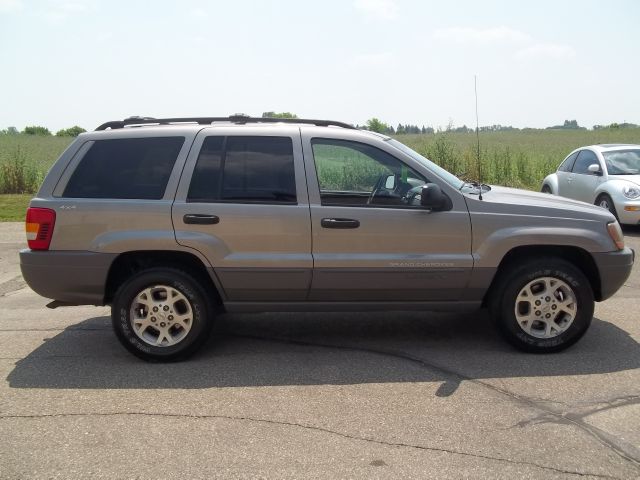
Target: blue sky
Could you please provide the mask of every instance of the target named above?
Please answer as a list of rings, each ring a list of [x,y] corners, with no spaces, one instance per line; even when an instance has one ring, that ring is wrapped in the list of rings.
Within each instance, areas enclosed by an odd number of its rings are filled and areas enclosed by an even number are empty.
[[[475,125],[473,77],[478,76],[480,124],[544,127],[575,118],[583,126],[626,121],[640,124],[640,0],[501,2],[437,2],[410,0],[234,1],[0,0],[0,128],[40,124],[53,130],[78,124],[90,130],[102,122],[134,115],[161,116],[220,116],[241,112],[258,116],[264,111],[292,111],[303,117],[332,119],[362,124],[373,115],[395,126],[400,122],[429,126]]]

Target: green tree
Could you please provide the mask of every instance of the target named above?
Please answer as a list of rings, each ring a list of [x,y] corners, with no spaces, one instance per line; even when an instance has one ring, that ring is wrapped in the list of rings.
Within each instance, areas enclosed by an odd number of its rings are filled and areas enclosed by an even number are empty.
[[[299,117],[295,114],[290,112],[276,112],[270,111],[268,112],[263,112],[262,117],[263,118],[275,118],[292,119],[296,119]]]
[[[366,126],[367,130],[379,133],[385,133],[389,131],[389,126],[375,117],[367,120]]]
[[[59,137],[66,136],[76,137],[80,134],[86,132],[86,130],[81,127],[77,126],[74,126],[69,128],[60,130],[55,135]]]
[[[40,126],[26,126],[22,133],[32,135],[40,135],[47,136],[51,135],[51,133],[47,128]]]

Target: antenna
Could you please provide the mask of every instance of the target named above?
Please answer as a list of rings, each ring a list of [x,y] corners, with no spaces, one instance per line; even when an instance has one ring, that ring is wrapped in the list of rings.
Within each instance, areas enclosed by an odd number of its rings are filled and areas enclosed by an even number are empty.
[[[480,146],[479,128],[478,109],[478,105],[477,82],[477,75],[474,75],[474,80],[475,102],[476,124],[477,150],[477,164],[478,172],[479,194],[479,200],[483,200],[482,197],[482,173],[481,169]]]

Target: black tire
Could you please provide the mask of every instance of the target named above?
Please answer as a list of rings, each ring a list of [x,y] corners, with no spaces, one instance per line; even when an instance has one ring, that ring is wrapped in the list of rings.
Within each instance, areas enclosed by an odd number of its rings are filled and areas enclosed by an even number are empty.
[[[606,209],[615,216],[616,219],[619,219],[616,211],[615,206],[610,196],[606,194],[602,194],[598,196],[595,202],[595,205],[599,206]]]
[[[496,286],[490,307],[502,333],[511,344],[521,350],[534,353],[550,353],[564,350],[579,340],[586,332],[593,318],[594,306],[594,295],[590,284],[583,272],[570,263],[555,257],[546,257],[511,266],[501,277]],[[538,285],[544,285],[544,278],[553,280],[552,290],[556,288],[558,298],[551,295],[538,299],[533,292]],[[522,307],[532,308],[532,315],[541,320],[533,319],[528,326],[534,334],[528,333],[518,322],[517,315],[521,315],[521,321],[527,311]],[[537,335],[545,335],[541,331],[549,322],[543,319],[546,315],[550,315],[558,333],[550,338],[542,338]],[[570,304],[575,310],[575,315],[569,315],[555,309],[562,303],[559,299],[571,299],[571,293],[575,301]],[[529,286],[526,300],[518,296]],[[542,301],[542,306],[536,307],[538,301]],[[572,322],[566,321],[571,316]]]
[[[541,192],[543,193],[552,194],[551,188],[547,185],[545,185],[547,184],[543,185]]]
[[[182,360],[196,352],[208,338],[213,322],[214,307],[205,290],[190,274],[176,268],[151,268],[136,273],[121,285],[115,294],[112,306],[112,321],[115,332],[119,340],[128,351],[145,360],[166,362]],[[166,312],[161,306],[156,316],[140,302],[140,298],[145,298],[154,305],[167,305]],[[134,331],[134,322],[148,324],[140,335]],[[151,342],[155,334],[163,345]],[[168,295],[169,290],[175,297],[169,301],[164,300]],[[150,292],[153,299],[148,299],[149,295],[145,291]],[[132,318],[139,312],[141,317]],[[134,300],[138,306],[134,311]],[[185,320],[179,322],[175,316]],[[163,329],[159,329],[161,320]],[[171,339],[176,342],[170,345]]]

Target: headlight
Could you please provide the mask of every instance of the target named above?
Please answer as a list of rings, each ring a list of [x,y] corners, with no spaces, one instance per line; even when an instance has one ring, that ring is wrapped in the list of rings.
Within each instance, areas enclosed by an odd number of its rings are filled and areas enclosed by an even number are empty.
[[[626,185],[622,188],[622,192],[625,197],[631,199],[635,199],[639,197],[640,197],[640,187],[633,185]]]
[[[607,224],[607,229],[610,236],[613,241],[618,249],[620,250],[624,249],[625,244],[624,241],[624,236],[619,223],[616,221]]]

